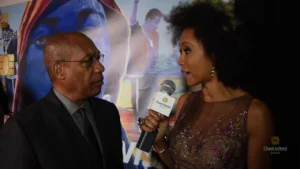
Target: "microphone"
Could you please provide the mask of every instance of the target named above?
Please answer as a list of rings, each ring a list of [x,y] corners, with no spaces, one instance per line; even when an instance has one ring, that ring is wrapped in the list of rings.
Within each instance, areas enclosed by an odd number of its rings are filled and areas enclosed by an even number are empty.
[[[171,96],[174,92],[176,88],[176,87],[175,83],[171,80],[165,80],[161,83],[160,90],[160,91],[154,93],[150,102],[147,108],[155,111],[159,113],[159,115],[164,115],[168,117],[170,114],[172,110],[176,100],[175,98]],[[148,132],[142,131],[142,132],[137,143],[136,148],[146,152],[150,152],[151,149],[157,135],[158,131],[159,130],[154,130],[156,131]]]

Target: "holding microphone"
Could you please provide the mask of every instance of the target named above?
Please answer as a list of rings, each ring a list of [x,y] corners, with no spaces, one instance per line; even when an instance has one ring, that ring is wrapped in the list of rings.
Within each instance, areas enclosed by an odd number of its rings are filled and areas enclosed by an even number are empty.
[[[172,110],[176,100],[175,98],[171,96],[174,92],[176,88],[176,86],[174,82],[170,80],[166,80],[161,83],[160,91],[155,93],[154,94],[149,104],[148,109],[150,110],[150,114],[144,119],[140,118],[139,120],[139,124],[143,127],[143,130],[141,135],[136,146],[139,149],[146,152],[150,152],[150,151],[158,133],[157,126],[162,127],[161,129],[165,130],[168,124],[167,118],[170,114]],[[160,125],[161,122],[165,122],[161,124]]]

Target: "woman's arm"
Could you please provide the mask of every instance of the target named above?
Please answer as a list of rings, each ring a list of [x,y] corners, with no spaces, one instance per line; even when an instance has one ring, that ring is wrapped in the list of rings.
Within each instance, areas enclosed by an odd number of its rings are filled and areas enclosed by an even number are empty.
[[[166,131],[162,131],[165,133],[160,133],[160,130],[159,133],[160,134],[163,136],[158,136],[153,146],[153,150],[158,154],[160,158],[168,167],[169,168],[174,168],[174,162],[168,149],[168,146],[165,137]],[[176,111],[175,118],[176,120],[179,115],[180,111],[181,110],[184,103],[189,94],[185,94],[180,97],[176,106]]]
[[[270,146],[271,140],[272,135],[273,137],[274,130],[273,121],[271,113],[268,108],[263,102],[256,99],[254,99],[249,107],[247,124],[248,146],[248,169],[271,169],[271,156],[269,151],[265,151],[264,148],[266,146]]]

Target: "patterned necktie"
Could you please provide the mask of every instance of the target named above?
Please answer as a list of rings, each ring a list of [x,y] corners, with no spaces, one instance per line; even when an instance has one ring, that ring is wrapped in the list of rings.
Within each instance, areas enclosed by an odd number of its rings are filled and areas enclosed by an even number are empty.
[[[86,137],[89,142],[93,147],[97,155],[99,160],[101,160],[101,155],[99,145],[93,128],[87,117],[86,113],[87,113],[85,109],[83,108],[81,108],[77,110],[76,113],[80,114],[82,125],[84,133],[83,133],[85,137]]]

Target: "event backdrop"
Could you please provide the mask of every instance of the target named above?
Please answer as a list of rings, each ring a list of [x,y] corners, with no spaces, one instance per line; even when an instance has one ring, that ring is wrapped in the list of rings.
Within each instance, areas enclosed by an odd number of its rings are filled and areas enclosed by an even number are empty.
[[[98,97],[115,103],[119,109],[123,132],[123,160],[125,168],[130,169],[157,168],[163,168],[160,162],[152,155],[134,148],[141,133],[136,122],[139,117],[148,115],[147,106],[154,91],[158,90],[161,82],[166,79],[174,80],[176,87],[174,97],[178,97],[186,91],[177,62],[179,55],[178,48],[171,46],[171,37],[166,28],[165,15],[169,13],[172,6],[178,4],[180,0],[53,0],[34,0],[29,2],[17,4],[0,8],[0,22],[1,26],[0,43],[0,73],[1,81],[9,97],[11,111],[15,113],[45,96],[52,86],[43,63],[43,47],[48,36],[57,32],[70,31],[79,31],[84,33],[92,39],[98,48],[105,56],[104,65],[106,69],[104,73],[105,81],[102,92]]]

